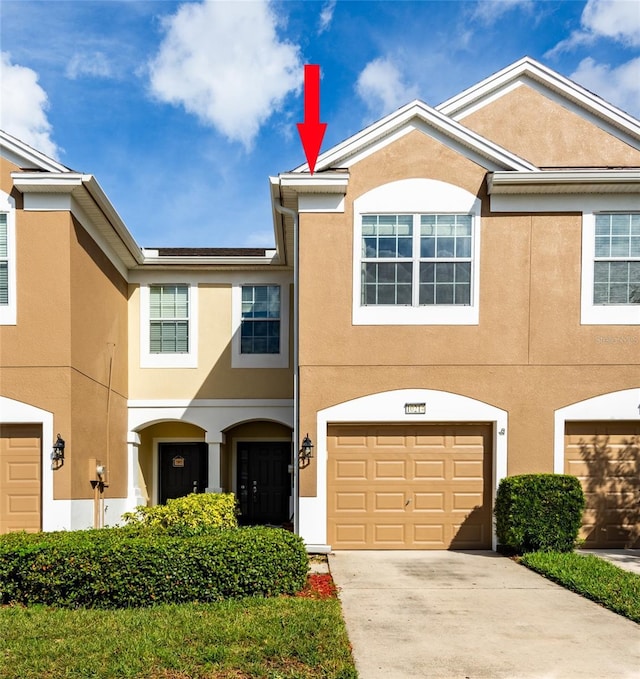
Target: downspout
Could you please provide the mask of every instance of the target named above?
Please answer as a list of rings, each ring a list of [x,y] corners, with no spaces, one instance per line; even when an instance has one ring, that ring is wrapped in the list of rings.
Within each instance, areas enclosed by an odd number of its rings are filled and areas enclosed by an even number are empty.
[[[294,532],[299,535],[299,474],[298,451],[300,438],[299,433],[300,416],[298,395],[299,387],[299,348],[298,344],[299,332],[298,326],[299,310],[299,287],[298,282],[299,260],[298,244],[299,218],[297,211],[284,207],[280,202],[274,201],[274,207],[278,213],[291,217],[293,221],[294,233],[294,242],[293,246],[294,252],[294,274],[293,278],[294,286],[293,313],[293,360],[294,364],[293,379],[294,421],[292,440],[293,466],[294,481],[293,485],[294,501]]]

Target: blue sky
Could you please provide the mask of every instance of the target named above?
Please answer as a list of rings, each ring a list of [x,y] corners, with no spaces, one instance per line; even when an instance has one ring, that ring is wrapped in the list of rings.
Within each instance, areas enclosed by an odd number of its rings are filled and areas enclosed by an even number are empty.
[[[144,247],[173,246],[274,246],[267,177],[292,169],[305,161],[295,125],[303,118],[302,81],[305,62],[321,66],[321,120],[328,124],[323,151],[416,97],[433,106],[528,54],[636,116],[640,116],[640,2],[636,0],[543,1],[521,0],[424,2],[339,0],[200,2],[175,2],[171,0],[4,0],[0,5],[2,57],[0,127],[78,171],[94,174],[139,244]]]

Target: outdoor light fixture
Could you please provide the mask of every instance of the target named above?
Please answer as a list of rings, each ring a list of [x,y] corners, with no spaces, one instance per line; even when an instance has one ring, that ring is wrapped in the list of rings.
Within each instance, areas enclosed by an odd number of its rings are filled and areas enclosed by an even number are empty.
[[[312,441],[307,433],[303,440],[299,453],[299,459],[303,462],[307,463],[313,456],[313,448],[314,446]]]
[[[61,462],[64,460],[65,442],[62,438],[58,432],[57,438],[53,446],[51,457],[53,462]]]

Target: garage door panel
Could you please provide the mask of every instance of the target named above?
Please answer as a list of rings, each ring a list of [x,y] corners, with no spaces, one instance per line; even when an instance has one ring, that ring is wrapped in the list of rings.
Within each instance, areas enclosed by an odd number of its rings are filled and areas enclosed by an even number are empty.
[[[41,425],[24,424],[16,425],[1,424],[0,429],[0,533],[23,530],[32,532],[41,530],[41,478],[42,474],[41,451]]]
[[[586,505],[580,537],[585,540],[585,547],[601,548],[640,547],[640,422],[610,422],[591,422],[567,423],[565,433],[565,472],[578,477],[585,492]]]
[[[331,426],[329,432],[328,525],[329,541],[336,549],[445,549],[453,545],[462,548],[489,548],[491,543],[490,430],[489,425],[445,425],[391,426],[389,432],[383,433],[384,426]],[[395,447],[383,450],[377,443],[395,441]],[[364,448],[350,445],[356,439],[367,442]],[[357,460],[360,466],[356,474],[348,463]],[[455,446],[456,439],[462,443],[459,448]],[[347,433],[354,438],[348,441]]]

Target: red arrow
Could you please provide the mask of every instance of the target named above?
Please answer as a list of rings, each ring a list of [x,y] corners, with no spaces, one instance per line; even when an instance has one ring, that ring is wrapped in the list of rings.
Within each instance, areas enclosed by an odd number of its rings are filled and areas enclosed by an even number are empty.
[[[327,124],[319,122],[320,116],[320,65],[304,65],[304,122],[297,125],[303,148],[311,174],[313,174]]]

